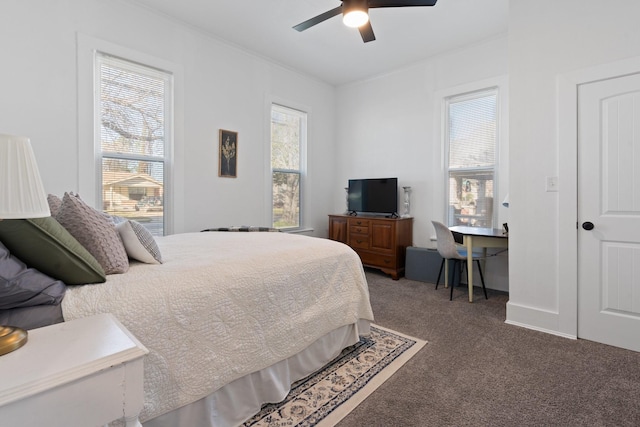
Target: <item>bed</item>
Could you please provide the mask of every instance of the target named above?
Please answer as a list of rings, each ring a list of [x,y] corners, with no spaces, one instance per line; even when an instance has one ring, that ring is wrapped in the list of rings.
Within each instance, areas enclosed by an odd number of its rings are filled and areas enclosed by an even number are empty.
[[[366,281],[359,257],[347,246],[330,240],[285,233],[259,233],[199,232],[156,237],[155,243],[162,256],[162,264],[143,263],[131,260],[125,273],[106,275],[105,283],[69,285],[59,307],[65,321],[101,313],[111,313],[149,349],[144,375],[145,405],[139,419],[145,427],[182,426],[237,426],[259,410],[263,403],[282,401],[293,382],[314,372],[339,354],[342,349],[356,343],[361,335],[366,335],[373,318]]]

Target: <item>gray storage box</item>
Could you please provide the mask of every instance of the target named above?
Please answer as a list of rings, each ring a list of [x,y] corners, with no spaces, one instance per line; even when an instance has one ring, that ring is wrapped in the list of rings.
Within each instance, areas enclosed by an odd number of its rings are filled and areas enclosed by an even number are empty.
[[[440,267],[442,262],[442,258],[439,254],[436,249],[423,248],[410,246],[406,250],[405,277],[408,279],[432,283],[436,283]],[[449,277],[452,278],[454,262],[449,262]],[[444,285],[444,271],[439,282]]]

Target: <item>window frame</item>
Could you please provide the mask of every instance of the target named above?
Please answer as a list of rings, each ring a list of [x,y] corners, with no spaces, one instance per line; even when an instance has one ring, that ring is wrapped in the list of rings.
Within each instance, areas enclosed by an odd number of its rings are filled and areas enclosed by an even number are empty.
[[[497,90],[496,103],[497,122],[496,127],[496,146],[494,170],[494,180],[493,215],[492,219],[494,227],[498,224],[505,221],[508,210],[500,203],[508,193],[508,157],[509,153],[508,140],[508,75],[500,75],[486,79],[454,86],[436,91],[434,99],[435,118],[434,137],[436,141],[440,141],[440,172],[435,178],[441,184],[434,188],[436,198],[442,200],[441,207],[433,211],[433,215],[441,218],[443,223],[447,223],[449,207],[449,163],[447,99],[461,95],[481,92],[491,89]],[[434,234],[431,239],[435,239]]]
[[[152,66],[138,63],[97,49],[94,56],[95,65],[94,70],[94,85],[95,91],[93,111],[94,115],[96,150],[101,161],[96,171],[99,193],[103,195],[103,163],[105,159],[128,161],[156,163],[162,163],[163,173],[163,203],[162,227],[163,235],[167,235],[167,219],[164,212],[167,205],[167,200],[171,198],[167,191],[166,185],[170,161],[167,148],[172,144],[173,90],[173,75],[170,71],[162,70]],[[159,79],[164,81],[163,118],[163,155],[159,156],[103,150],[101,130],[102,93],[101,88],[102,81],[101,66],[104,64],[123,69],[127,71]],[[100,205],[102,210],[103,201],[101,197]]]
[[[165,148],[164,193],[164,234],[168,235],[184,228],[183,194],[174,192],[183,185],[183,148],[175,142],[182,140],[184,130],[183,109],[184,73],[181,65],[149,54],[78,32],[77,37],[78,120],[78,180],[75,190],[90,204],[100,210],[102,205],[102,191],[101,172],[102,164],[99,127],[95,125],[96,116],[95,109],[96,98],[95,77],[96,55],[97,51],[135,63],[166,71],[173,75],[173,86],[171,92],[171,115],[167,114],[166,120],[172,123],[171,133],[166,134]]]
[[[269,224],[273,227],[277,228],[282,231],[289,232],[301,231],[305,229],[305,209],[304,209],[307,167],[307,148],[309,128],[309,120],[310,114],[309,109],[290,102],[274,99],[268,101],[268,148],[267,152],[268,176],[266,180],[268,184],[268,207],[267,205],[268,212]],[[296,112],[302,120],[301,125],[299,148],[299,169],[274,168],[272,162],[272,116],[274,108]],[[277,172],[288,173],[297,173],[299,176],[299,199],[298,226],[292,227],[275,227],[274,223],[273,206],[274,201],[273,182],[273,174]]]
[[[499,99],[499,88],[494,86],[470,92],[450,95],[445,98],[445,112],[443,133],[445,144],[445,220],[447,226],[457,225],[452,222],[452,214],[450,211],[451,201],[450,197],[451,187],[451,180],[452,174],[457,175],[480,174],[493,175],[493,182],[494,194],[490,219],[490,228],[494,228],[497,220],[497,198],[494,191],[497,187],[497,174],[498,168],[497,161],[498,157],[499,113],[498,105]],[[494,161],[492,166],[460,167],[452,169],[450,165],[451,137],[449,127],[451,105],[458,102],[463,102],[481,98],[488,96],[495,96],[496,102],[496,121],[495,132]]]

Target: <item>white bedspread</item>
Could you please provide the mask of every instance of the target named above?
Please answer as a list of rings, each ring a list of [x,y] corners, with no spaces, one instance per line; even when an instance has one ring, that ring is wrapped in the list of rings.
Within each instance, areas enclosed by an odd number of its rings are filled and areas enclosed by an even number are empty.
[[[107,283],[69,287],[62,304],[65,321],[100,313],[112,313],[151,351],[145,362],[145,406],[140,418],[144,421],[204,397],[237,378],[266,367],[295,354],[329,331],[362,319],[373,320],[365,276],[358,256],[347,246],[330,240],[283,233],[204,232],[180,234],[156,238],[165,263],[161,265],[133,263],[127,273],[107,276]]]

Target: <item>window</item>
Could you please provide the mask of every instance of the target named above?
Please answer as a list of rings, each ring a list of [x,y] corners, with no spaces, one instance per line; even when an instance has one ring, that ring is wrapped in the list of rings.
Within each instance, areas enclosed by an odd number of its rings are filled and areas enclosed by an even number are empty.
[[[272,226],[281,229],[295,229],[301,227],[301,190],[303,178],[303,155],[306,137],[307,113],[275,104],[271,106],[271,160],[272,182]]]
[[[448,155],[447,160],[447,220],[449,226],[460,225],[492,228],[494,223],[494,197],[496,162],[497,132],[498,126],[497,108],[498,90],[495,88],[467,94],[453,96],[445,99],[446,113],[446,121],[445,138]]]
[[[101,162],[102,203],[104,211],[110,214],[131,218],[141,223],[155,235],[163,235],[165,231],[165,205],[166,201],[165,178],[167,171],[167,153],[171,135],[172,99],[172,74],[105,54],[97,53],[96,58],[96,110]]]

